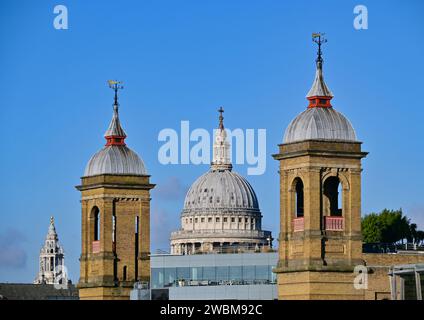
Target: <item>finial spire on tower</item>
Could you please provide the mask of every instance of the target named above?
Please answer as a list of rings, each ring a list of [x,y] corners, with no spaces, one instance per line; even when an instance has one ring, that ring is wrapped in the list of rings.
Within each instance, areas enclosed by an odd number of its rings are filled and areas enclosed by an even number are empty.
[[[223,122],[224,118],[223,116],[224,108],[223,110],[222,105],[218,110],[219,114],[220,112],[219,121],[219,129],[224,129],[224,125]]]
[[[125,145],[124,141],[126,137],[125,131],[122,128],[119,119],[118,106],[119,108],[118,97],[118,91],[124,88],[121,81],[113,80],[108,80],[109,87],[114,90],[114,102],[113,107],[114,111],[112,120],[105,134],[104,135],[107,141],[106,146],[113,145]]]
[[[122,84],[123,82],[115,80],[108,80],[109,87],[114,90],[114,107],[118,108],[119,105],[118,100],[118,90],[122,90],[124,88]]]
[[[224,110],[221,106],[218,110],[219,114],[219,126],[216,131],[215,140],[213,146],[213,154],[212,167],[211,165],[212,170],[232,170],[232,165],[230,159],[230,145],[227,140],[227,136],[223,121],[224,119],[223,114]]]
[[[309,104],[308,108],[319,107],[331,107],[330,101],[333,96],[331,92],[327,86],[324,81],[322,67],[323,62],[321,45],[327,42],[327,39],[324,37],[325,33],[312,33],[312,41],[318,44],[318,49],[316,63],[316,72],[314,81],[312,86],[307,95],[307,99],[309,100]]]
[[[312,41],[318,44],[318,49],[316,62],[322,64],[323,60],[322,58],[322,54],[321,45],[327,42],[327,39],[324,37],[325,33],[313,33],[312,36]]]

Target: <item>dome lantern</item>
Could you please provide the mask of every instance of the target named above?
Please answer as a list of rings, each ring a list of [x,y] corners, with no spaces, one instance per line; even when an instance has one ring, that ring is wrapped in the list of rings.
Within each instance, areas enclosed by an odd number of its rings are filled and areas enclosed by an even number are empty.
[[[114,111],[112,119],[108,128],[104,135],[107,141],[106,146],[113,145],[125,145],[126,134],[122,127],[120,123],[118,110],[119,106],[118,99],[118,90],[123,89],[122,82],[118,81],[108,80],[109,87],[113,89],[115,94],[114,97],[114,102],[113,107]]]
[[[327,38],[326,40],[323,33],[313,33],[313,41],[318,44],[318,50],[316,62],[316,72],[314,81],[312,86],[307,95],[307,99],[309,100],[309,104],[308,108],[319,107],[331,107],[330,101],[333,96],[331,92],[327,86],[324,80],[322,67],[323,63],[321,45],[327,42]]]
[[[223,120],[224,118],[222,114],[224,110],[221,106],[218,112],[220,113],[219,120],[219,126],[216,132],[215,139],[213,147],[213,158],[211,166],[211,170],[231,170],[232,166],[230,158],[230,145],[227,139],[227,135],[224,127]]]

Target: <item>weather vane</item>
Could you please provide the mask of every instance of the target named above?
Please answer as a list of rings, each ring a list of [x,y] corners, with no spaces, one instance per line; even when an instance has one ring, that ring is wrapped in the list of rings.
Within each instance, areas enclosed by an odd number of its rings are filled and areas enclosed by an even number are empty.
[[[118,106],[118,94],[117,96],[118,91],[124,88],[122,84],[124,83],[122,81],[112,80],[108,80],[109,87],[114,90],[115,94],[114,99],[114,105]]]
[[[318,44],[318,56],[316,62],[321,62],[323,61],[322,56],[321,46],[322,44],[327,42],[327,39],[324,37],[325,33],[313,33],[312,36],[312,41]]]

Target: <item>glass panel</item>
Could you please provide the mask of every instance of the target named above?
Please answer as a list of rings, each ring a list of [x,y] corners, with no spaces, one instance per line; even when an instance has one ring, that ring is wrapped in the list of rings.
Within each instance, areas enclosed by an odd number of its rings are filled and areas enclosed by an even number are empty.
[[[203,280],[216,281],[215,268],[216,267],[203,267]]]
[[[163,268],[152,268],[152,288],[163,288],[164,284],[164,272]]]
[[[219,281],[227,281],[228,279],[228,274],[229,272],[228,267],[216,267],[216,280]]]
[[[176,277],[176,268],[164,268],[164,275],[165,273],[164,280],[164,287],[174,286],[175,285]]]
[[[405,300],[417,300],[415,275],[414,273],[412,274],[408,274],[402,275],[402,277],[404,280],[404,294]]]
[[[266,281],[270,280],[269,270],[269,266],[256,266],[256,280],[262,281]]]
[[[271,271],[276,267],[272,266],[269,266],[270,268],[271,282],[273,283],[277,283],[277,274]]]
[[[190,279],[190,268],[186,267],[181,267],[177,268],[177,280],[186,280],[186,281]]]
[[[230,280],[241,281],[242,279],[242,267],[240,266],[231,266],[230,269]]]
[[[203,280],[203,272],[202,267],[192,267],[191,270],[191,280]]]
[[[243,266],[243,280],[247,281],[249,283],[253,282],[255,279],[255,266]]]

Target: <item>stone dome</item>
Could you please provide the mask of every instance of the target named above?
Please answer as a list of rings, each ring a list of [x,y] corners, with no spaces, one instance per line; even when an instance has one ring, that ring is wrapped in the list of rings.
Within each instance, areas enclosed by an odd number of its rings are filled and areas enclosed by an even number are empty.
[[[252,187],[246,179],[234,171],[228,170],[215,170],[211,170],[199,177],[193,184],[187,193],[184,204],[183,214],[201,214],[218,212],[227,214],[233,211],[238,212],[242,211],[257,214],[259,213],[259,206],[257,197]]]
[[[213,147],[213,157],[210,170],[198,178],[192,185],[186,195],[181,216],[181,229],[171,232],[171,254],[193,254],[199,252],[241,252],[245,250],[258,250],[267,246],[272,247],[272,236],[270,231],[262,230],[262,216],[260,211],[257,197],[252,187],[246,179],[232,170],[230,155],[230,146],[224,126],[222,113],[225,111],[220,107],[219,126],[217,130]]]
[[[147,173],[143,160],[133,151],[125,145],[109,145],[97,152],[89,161],[85,169],[84,177],[106,174],[129,175],[146,175]]]
[[[348,119],[342,114],[331,107],[326,108],[318,107],[309,108],[300,114],[290,123],[285,132],[283,143],[288,143],[297,142],[305,140],[325,140],[348,141],[357,141],[356,135],[353,127]]]

